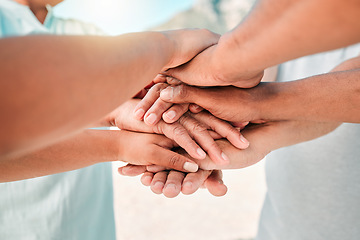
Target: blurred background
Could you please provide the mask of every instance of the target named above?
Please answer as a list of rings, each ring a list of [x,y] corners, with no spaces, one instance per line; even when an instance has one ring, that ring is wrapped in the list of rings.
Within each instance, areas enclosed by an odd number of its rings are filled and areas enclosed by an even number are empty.
[[[201,190],[190,196],[181,195],[174,199],[168,199],[163,196],[152,193],[149,188],[142,186],[138,177],[130,178],[119,176],[117,172],[118,163],[114,163],[114,190],[117,231],[118,240],[141,240],[145,239],[170,240],[184,239],[191,240],[205,239],[210,240],[243,240],[252,239],[256,234],[260,211],[266,189],[264,173],[264,161],[246,169],[224,171],[224,181],[229,189],[226,196],[218,198],[211,195],[205,190]],[[93,23],[111,35],[148,30],[161,30],[181,28],[206,28],[219,33],[223,33],[235,27],[250,9],[253,4],[254,0],[139,0],[66,0],[55,8],[55,14],[62,17],[74,18]]]

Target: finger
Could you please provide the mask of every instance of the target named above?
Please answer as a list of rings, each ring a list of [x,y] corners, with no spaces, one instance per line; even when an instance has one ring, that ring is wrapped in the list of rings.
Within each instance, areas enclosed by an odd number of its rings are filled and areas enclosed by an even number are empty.
[[[184,126],[177,122],[172,124],[168,124],[162,121],[161,120],[158,124],[158,128],[160,128],[162,133],[167,137],[174,140],[178,145],[187,151],[190,156],[196,159],[204,159],[206,156],[206,154],[194,140],[193,140]]]
[[[137,105],[134,109],[134,115],[136,119],[141,120],[142,120],[145,114],[160,96],[160,91],[168,86],[166,83],[158,83],[150,88],[145,96]]]
[[[178,104],[171,106],[169,109],[162,114],[162,119],[167,123],[172,123],[176,121],[185,113],[189,110],[189,104]]]
[[[235,127],[240,129],[241,130],[245,128],[249,123],[250,122],[231,122],[231,124]]]
[[[208,154],[211,159],[216,163],[222,165],[228,164],[229,163],[229,159],[226,155],[226,154],[222,152],[220,148],[216,143],[207,130],[207,127],[203,124],[193,118],[189,115],[183,115],[179,120],[179,121],[187,130],[195,140]]]
[[[210,110],[214,105],[214,99],[218,99],[217,97],[215,98],[216,91],[212,91],[212,89],[202,89],[197,87],[193,87],[186,85],[182,84],[177,86],[170,86],[162,90],[160,94],[160,98],[166,102],[177,103],[194,103],[208,110]]]
[[[167,170],[167,168],[162,166],[156,165],[148,165],[150,166],[146,166],[146,170],[153,173],[160,172],[166,170]]]
[[[142,184],[146,186],[150,186],[153,179],[154,174],[150,172],[145,172],[141,177],[140,181],[141,181]]]
[[[222,176],[222,172],[219,170],[214,170],[209,177],[205,182],[205,186],[212,195],[217,196],[222,196],[226,194],[227,190],[226,184],[225,186],[223,183]]]
[[[199,169],[199,171],[195,173],[188,173],[183,181],[182,188],[181,190],[183,194],[188,195],[192,194],[198,190],[208,177],[211,173],[212,171],[205,170]]]
[[[163,171],[163,172],[156,173],[153,177],[150,188],[151,188],[152,191],[157,194],[161,194],[165,184],[167,178],[168,172]]]
[[[153,82],[156,84],[157,83],[166,83],[166,78],[167,76],[163,74],[159,74],[154,78]]]
[[[189,110],[193,113],[198,113],[202,111],[203,109],[203,108],[196,104],[190,104],[189,106]]]
[[[179,80],[173,77],[169,76],[168,77],[165,73],[163,74],[159,74],[154,78],[153,82],[156,83],[167,83],[171,85],[178,85],[182,84],[182,81]]]
[[[137,176],[145,172],[146,172],[146,166],[138,165],[126,164],[128,165],[118,168],[119,175],[120,174],[126,176]]]
[[[201,112],[197,114],[192,114],[191,116],[201,122],[206,124],[207,125],[213,130],[220,135],[225,138],[236,147],[240,149],[246,149],[249,145],[249,143],[247,139],[241,134],[239,130],[235,129],[232,125],[216,117],[215,117],[207,112]]]
[[[193,161],[188,158],[177,153],[159,146],[159,148],[154,148],[153,152],[151,153],[149,162],[152,164],[163,166],[172,169],[178,170],[184,172],[196,172],[198,169],[198,165]]]
[[[163,189],[163,193],[166,197],[171,198],[175,197],[179,194],[181,190],[181,186],[184,178],[185,177],[185,173],[176,171],[170,171],[167,177],[167,179],[165,185]]]
[[[144,121],[147,125],[152,126],[159,122],[164,112],[170,108],[173,104],[164,101],[159,98],[156,99],[156,100],[150,108],[149,108],[144,116]]]

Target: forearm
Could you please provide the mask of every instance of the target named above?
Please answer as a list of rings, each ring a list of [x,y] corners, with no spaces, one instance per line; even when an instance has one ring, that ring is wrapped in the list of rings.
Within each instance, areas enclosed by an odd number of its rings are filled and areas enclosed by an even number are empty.
[[[235,169],[244,168],[255,164],[261,160],[272,151],[284,147],[315,139],[329,133],[338,127],[341,123],[329,122],[324,123],[307,121],[280,121],[278,122],[270,122],[249,127],[242,131],[244,135],[251,143],[247,149],[241,150],[235,148],[225,140],[218,140],[217,142],[222,149],[230,158],[230,164],[226,166],[216,166],[214,163],[207,159],[203,160],[199,162],[201,168],[210,170],[213,169]]]
[[[250,75],[266,68],[298,57],[341,47],[355,43],[360,40],[360,34],[357,30],[360,26],[358,19],[360,11],[360,2],[355,0],[340,1],[334,0],[305,0],[301,1],[293,0],[260,0],[251,12],[242,23],[232,31],[221,37],[214,54],[213,63],[213,67],[215,67],[227,77],[241,66],[241,71]]]
[[[147,84],[171,59],[171,50],[169,41],[162,33],[148,33],[125,34],[119,37],[41,36],[20,37],[0,40],[1,81],[0,92],[2,99],[0,106],[2,119],[0,126],[1,138],[0,143],[2,155],[20,148],[24,149],[39,146],[44,142],[54,141],[59,136],[65,135],[94,122],[118,106]]]
[[[257,106],[257,118],[268,120],[298,120],[323,121],[347,122],[360,123],[360,69],[340,72],[335,72],[311,77],[301,80],[287,82],[269,83],[263,86],[259,85],[259,89],[254,88],[252,92],[258,92],[256,95],[258,100],[253,102],[254,106]]]
[[[118,160],[119,145],[120,135],[120,131],[85,130],[69,139],[67,139],[38,151],[19,158],[8,158],[0,161],[0,182],[14,181],[24,179],[36,177],[63,172],[78,169],[98,163]]]

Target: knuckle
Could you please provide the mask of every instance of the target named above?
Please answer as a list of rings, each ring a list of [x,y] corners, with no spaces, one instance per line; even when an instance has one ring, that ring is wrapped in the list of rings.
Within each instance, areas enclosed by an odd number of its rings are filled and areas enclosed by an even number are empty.
[[[169,159],[169,160],[168,162],[170,167],[176,167],[179,163],[181,160],[179,155],[175,154],[173,154]]]
[[[176,87],[176,92],[175,96],[178,96],[180,98],[185,99],[189,96],[189,92],[187,87],[184,85],[178,85],[180,86]]]
[[[198,122],[196,123],[192,126],[192,131],[195,133],[203,133],[207,131],[207,128],[202,124]]]
[[[221,151],[219,147],[215,141],[212,141],[212,142],[208,144],[208,149],[211,150],[216,150],[214,151],[218,150]]]
[[[226,124],[225,129],[227,137],[229,135],[238,135],[240,132],[230,125],[228,124]]]
[[[187,132],[185,128],[184,128],[180,125],[175,125],[173,129],[173,132],[174,136],[181,136],[187,134]]]

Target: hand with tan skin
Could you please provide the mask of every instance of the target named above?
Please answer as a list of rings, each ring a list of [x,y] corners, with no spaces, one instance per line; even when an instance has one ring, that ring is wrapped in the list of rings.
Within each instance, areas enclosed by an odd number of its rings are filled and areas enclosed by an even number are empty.
[[[65,36],[45,35],[14,37],[0,39],[0,76],[1,80],[0,91],[1,100],[0,107],[1,117],[0,132],[0,161],[13,157],[17,157],[54,143],[64,137],[71,136],[92,124],[130,98],[138,91],[145,86],[160,72],[183,64],[208,47],[217,43],[219,36],[206,30],[177,30],[175,31],[131,33],[114,37],[86,36]],[[22,0],[23,4],[28,5],[40,22],[44,20],[46,13],[46,3],[56,3],[60,1]],[[52,113],[56,108],[56,114]]]
[[[194,160],[197,161],[200,167],[200,171],[204,171],[214,169],[238,169],[250,166],[260,161],[273,150],[317,138],[326,134],[332,131],[338,127],[340,123],[331,122],[325,123],[306,121],[280,121],[278,122],[270,122],[251,126],[244,129],[243,134],[252,143],[247,149],[243,150],[235,148],[226,140],[217,140],[218,146],[229,156],[230,162],[227,166],[220,166],[215,164],[208,158],[200,161]],[[193,193],[207,180],[202,172],[188,174],[172,173],[170,176],[171,171],[164,171],[164,168],[156,166],[141,166],[127,165],[118,170],[123,175],[132,176],[144,173],[142,180],[143,184],[150,187],[153,192],[158,194],[161,193],[168,197],[173,197],[179,194],[180,190],[185,194]],[[187,187],[187,182],[191,182],[191,192]],[[190,180],[183,177],[189,175],[193,176]]]
[[[241,135],[239,130],[233,127],[228,123],[217,118],[205,112],[201,112],[197,114],[187,113],[181,117],[178,121],[170,124],[166,123],[162,120],[151,126],[146,125],[143,121],[136,119],[131,114],[134,110],[135,106],[139,104],[140,99],[133,99],[128,101],[110,114],[108,116],[104,121],[108,123],[111,122],[113,126],[117,126],[118,128],[133,131],[152,133],[163,134],[167,137],[174,140],[179,146],[186,150],[191,157],[198,159],[204,159],[207,153],[210,158],[216,163],[222,165],[226,165],[228,162],[228,158],[215,143],[214,139],[226,138],[235,146],[240,149],[245,149],[248,145],[244,147]],[[150,91],[147,95],[151,95]]]
[[[244,88],[250,88],[256,86],[261,80],[264,69],[303,56],[347,46],[359,42],[360,38],[358,17],[360,13],[360,2],[356,0],[347,0],[343,1],[333,0],[258,0],[251,11],[237,27],[223,35],[217,44],[205,50],[195,57],[192,61],[177,68],[170,69],[164,72],[164,76],[171,76],[180,80],[189,85],[204,86],[223,86],[232,85]],[[164,82],[164,77],[159,77],[159,81]]]
[[[360,57],[355,57],[344,62],[336,67],[329,73],[288,82],[262,82],[257,87],[246,89],[229,86],[223,87],[199,88],[183,84],[170,86],[162,90],[159,94],[161,99],[157,99],[152,106],[148,106],[144,100],[135,108],[141,108],[146,110],[145,117],[151,115],[161,116],[169,121],[165,116],[171,111],[175,111],[176,118],[183,113],[182,106],[191,104],[205,109],[215,116],[233,123],[240,123],[268,121],[291,120],[324,121],[347,122],[360,123],[360,83],[357,78],[360,74]]]
[[[226,166],[217,166],[207,159],[203,160],[199,163],[201,169],[235,168],[243,168],[254,164],[261,160],[269,153],[274,150],[284,147],[311,140],[322,136],[331,132],[338,127],[341,123],[333,121],[327,122],[286,120],[284,121],[274,121],[246,127],[243,131],[243,135],[252,143],[247,149],[243,150],[236,149],[224,140],[217,140],[220,147],[229,157],[231,163]],[[160,186],[164,186],[163,193],[168,195],[167,191],[174,192],[166,189],[167,183],[167,172],[163,172],[163,168],[155,166],[126,166],[118,170],[125,175],[130,175],[136,172],[136,174],[145,173],[145,176],[151,176],[159,174],[161,175],[150,183],[152,188],[156,185]],[[332,72],[343,71],[350,71],[359,67],[359,58],[355,58],[346,61],[334,68]],[[183,187],[181,179],[177,181],[170,177],[170,182],[181,189]],[[198,181],[202,182],[205,180],[196,174],[194,181]],[[158,194],[157,188],[152,190]]]
[[[128,164],[127,166],[119,168],[118,170],[121,175],[128,176],[136,176],[142,174],[141,180],[142,184],[149,187],[155,194],[163,194],[167,197],[172,198],[177,196],[180,192],[186,195],[194,194],[199,188],[207,188],[210,193],[215,196],[222,196],[226,194],[227,188],[222,179],[222,170],[206,170],[200,169],[194,173],[186,173],[174,170],[169,170],[165,171],[160,168],[151,170],[156,170],[156,172],[148,171],[146,166],[141,166]]]

